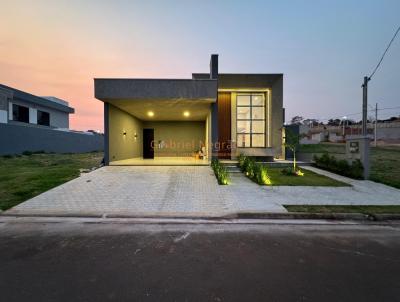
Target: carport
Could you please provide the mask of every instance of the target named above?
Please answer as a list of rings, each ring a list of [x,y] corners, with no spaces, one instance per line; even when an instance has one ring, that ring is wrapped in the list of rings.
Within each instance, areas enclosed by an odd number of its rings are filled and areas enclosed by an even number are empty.
[[[208,165],[211,152],[211,105],[216,102],[217,84],[215,80],[191,80],[149,79],[95,79],[95,96],[104,102],[105,136],[105,163],[111,165]]]

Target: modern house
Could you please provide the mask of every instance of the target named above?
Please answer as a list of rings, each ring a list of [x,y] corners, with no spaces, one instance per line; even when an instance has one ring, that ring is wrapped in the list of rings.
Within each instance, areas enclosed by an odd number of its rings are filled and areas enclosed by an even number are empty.
[[[176,163],[208,164],[210,158],[234,159],[241,153],[270,160],[282,157],[283,97],[283,74],[226,74],[218,72],[218,55],[211,55],[210,73],[193,73],[191,79],[118,79],[98,78],[94,80],[96,98],[104,102],[105,156],[105,163],[110,165],[151,164],[155,162],[164,163],[169,161]]]
[[[69,128],[69,114],[74,113],[74,109],[69,106],[68,102],[55,97],[41,97],[30,94],[17,89],[0,84],[0,123],[6,123],[24,125],[58,128]]]
[[[74,108],[70,107],[68,102],[55,97],[41,97],[4,85],[0,85],[0,155],[4,155],[19,154],[25,151],[29,151],[33,152],[38,151],[64,153],[70,153],[85,152],[103,150],[103,136],[97,134],[80,132],[69,130],[69,115],[74,112]]]

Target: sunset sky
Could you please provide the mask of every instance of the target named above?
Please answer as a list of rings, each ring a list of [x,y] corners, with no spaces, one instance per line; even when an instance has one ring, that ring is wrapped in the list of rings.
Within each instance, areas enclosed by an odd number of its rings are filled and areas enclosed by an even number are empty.
[[[13,0],[0,0],[1,13],[0,24],[0,83],[38,95],[51,95],[67,100],[76,111],[71,117],[71,128],[80,130],[93,129],[103,129],[102,103],[94,98],[93,77],[121,77],[190,78],[192,72],[207,72],[210,53],[219,53],[220,72],[238,73],[284,73],[284,103],[287,120],[296,115],[324,120],[344,116],[359,118],[355,113],[361,112],[361,85],[363,76],[371,73],[400,22],[400,1],[295,1],[159,1],[33,0],[29,1]],[[381,117],[400,115],[400,37],[397,37],[380,68],[370,83],[369,102],[374,105],[377,101],[381,108],[397,108],[380,111]]]

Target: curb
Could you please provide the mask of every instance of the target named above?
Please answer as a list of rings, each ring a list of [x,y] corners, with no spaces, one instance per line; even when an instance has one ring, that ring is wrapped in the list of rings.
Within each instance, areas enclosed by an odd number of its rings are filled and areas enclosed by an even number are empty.
[[[140,215],[118,214],[102,214],[104,215],[87,213],[77,214],[36,214],[38,213],[29,214],[0,212],[0,217],[33,217],[38,218],[42,217],[49,218],[88,218],[117,219],[121,218],[132,219],[177,219],[200,220],[216,221],[221,220],[249,219],[288,220],[319,220],[348,221],[364,221],[368,222],[375,221],[387,221],[400,220],[400,214],[373,214],[351,213],[310,213],[300,212],[278,213],[239,213],[229,214],[222,216],[211,217],[205,216],[183,216],[173,215],[169,216],[153,215]]]
[[[29,214],[30,213],[25,214],[19,213],[9,213],[5,212],[1,213],[0,211],[0,217],[33,217],[60,218],[101,218],[104,216],[97,214],[98,215],[92,214],[83,214],[85,213],[79,214],[39,214],[35,213]]]
[[[287,213],[239,213],[236,218],[243,219],[302,219],[335,220],[344,220],[371,221],[369,215],[358,213],[316,213],[294,212]]]
[[[379,221],[396,220],[400,220],[400,214],[370,214],[369,216],[375,221]]]

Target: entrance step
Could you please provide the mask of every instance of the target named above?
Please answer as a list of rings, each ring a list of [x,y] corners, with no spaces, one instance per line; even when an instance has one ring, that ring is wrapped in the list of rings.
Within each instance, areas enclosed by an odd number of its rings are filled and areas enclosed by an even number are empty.
[[[241,172],[238,166],[238,161],[232,160],[220,160],[220,163],[226,168],[229,173],[241,173]]]
[[[228,172],[231,173],[241,173],[241,169],[240,171],[239,167],[235,166],[225,166]]]

